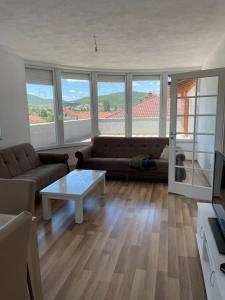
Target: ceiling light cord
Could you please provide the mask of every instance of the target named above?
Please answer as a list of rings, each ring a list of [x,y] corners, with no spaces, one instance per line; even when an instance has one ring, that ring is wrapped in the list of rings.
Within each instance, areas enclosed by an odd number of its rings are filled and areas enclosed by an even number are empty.
[[[98,48],[96,35],[93,35],[94,43],[94,50],[97,54],[98,51]]]

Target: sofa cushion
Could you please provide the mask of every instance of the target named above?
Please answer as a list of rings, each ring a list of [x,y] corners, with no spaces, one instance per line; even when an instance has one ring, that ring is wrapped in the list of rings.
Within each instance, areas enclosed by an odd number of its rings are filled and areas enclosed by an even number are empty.
[[[156,137],[158,138],[150,137],[145,138],[139,137],[131,137],[133,138],[125,137],[93,137],[93,151],[92,155],[95,157],[99,157],[106,158],[106,157],[113,158],[130,158],[142,154],[152,154],[155,159],[159,158],[165,146],[165,145],[169,143],[169,138],[162,138]]]
[[[6,161],[4,157],[3,157],[0,152],[0,178],[12,178],[12,174],[11,174]]]
[[[66,164],[60,163],[56,164],[48,164],[42,165],[34,169],[32,169],[22,174],[15,177],[15,178],[20,179],[30,179],[35,181],[36,185],[36,191],[37,191],[45,187],[53,182],[58,179],[66,175],[67,173],[67,168]]]
[[[82,165],[82,169],[83,168],[98,170],[121,171],[124,172],[132,172],[133,169],[129,167],[130,163],[130,158],[89,158],[84,161]],[[154,171],[162,173],[168,173],[168,162],[164,160],[156,159],[155,160],[156,164],[156,168],[152,169],[137,170],[140,171],[138,172],[143,172],[145,171],[149,173]],[[141,177],[141,173],[140,174]]]
[[[128,158],[105,158],[93,157],[91,158],[85,159],[82,165],[82,168],[87,168],[95,170],[110,170],[129,171],[130,169],[129,165],[130,159]]]
[[[22,173],[21,172],[18,162],[12,149],[13,148],[8,148],[0,150],[1,162],[0,168],[4,170],[1,170],[0,173],[5,173],[6,167],[7,169],[7,176],[0,176],[3,178],[9,178],[14,177]],[[3,175],[5,174],[0,174]]]
[[[39,157],[36,153],[34,149],[30,144],[26,143],[25,143],[0,150],[0,178],[11,178],[19,175],[27,171],[37,167],[41,165],[41,163]]]
[[[21,156],[21,160],[23,157],[23,160],[27,159],[32,168],[37,168],[35,167],[41,166],[41,162],[39,156],[36,152],[31,144],[27,143],[23,144],[17,146],[14,146],[13,149],[15,149],[15,153],[17,151],[19,147],[23,148],[24,153]],[[24,154],[25,152],[25,156]],[[28,163],[27,164],[28,166]]]

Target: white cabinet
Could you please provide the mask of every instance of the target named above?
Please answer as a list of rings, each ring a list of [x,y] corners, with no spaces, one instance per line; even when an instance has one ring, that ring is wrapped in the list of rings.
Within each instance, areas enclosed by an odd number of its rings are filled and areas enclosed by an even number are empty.
[[[209,223],[208,218],[212,218],[215,217],[215,214],[211,204],[202,203],[198,203],[197,235],[196,235],[198,248],[201,262],[204,279],[208,300],[220,300],[225,299],[225,274],[220,271],[220,264],[225,262],[225,255],[221,255],[218,251]]]

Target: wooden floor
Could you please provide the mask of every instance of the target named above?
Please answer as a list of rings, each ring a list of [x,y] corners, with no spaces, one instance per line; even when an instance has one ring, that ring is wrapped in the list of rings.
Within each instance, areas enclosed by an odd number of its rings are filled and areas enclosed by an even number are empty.
[[[143,300],[147,299],[168,300],[185,299],[202,300],[206,299],[199,258],[196,246],[195,236],[196,220],[196,201],[167,193],[167,185],[158,183],[153,184],[140,182],[107,181],[106,203],[104,204],[96,192],[86,198],[84,212],[85,220],[83,224],[74,224],[73,204],[69,202],[54,201],[54,213],[52,222],[43,222],[41,215],[41,206],[37,207],[36,213],[39,221],[39,242],[44,299],[70,300],[85,299]]]

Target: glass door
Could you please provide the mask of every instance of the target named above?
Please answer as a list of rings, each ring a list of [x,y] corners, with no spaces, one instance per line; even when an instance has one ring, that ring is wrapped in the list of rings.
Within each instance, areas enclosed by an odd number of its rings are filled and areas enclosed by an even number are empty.
[[[214,150],[223,150],[223,130],[224,92],[224,69],[213,70],[199,71],[172,75],[171,94],[171,116],[170,139],[169,183],[169,191],[194,198],[208,200],[212,199],[212,193],[214,166]]]

